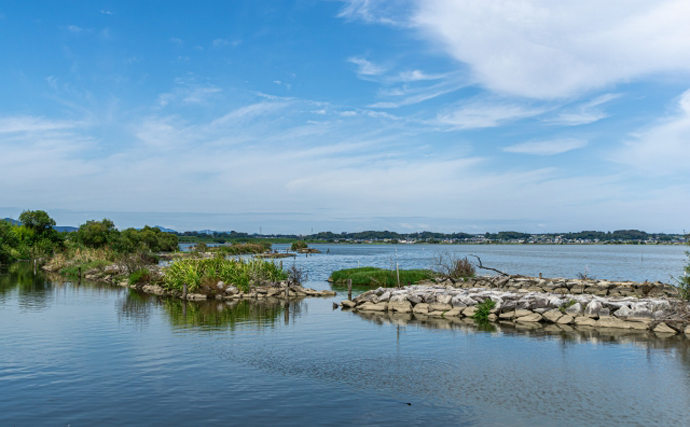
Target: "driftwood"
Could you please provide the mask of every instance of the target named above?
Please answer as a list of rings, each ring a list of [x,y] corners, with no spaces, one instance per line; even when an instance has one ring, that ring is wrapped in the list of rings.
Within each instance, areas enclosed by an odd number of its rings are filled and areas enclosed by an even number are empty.
[[[479,256],[472,254],[468,254],[468,256],[472,256],[478,259],[478,263],[477,267],[481,269],[493,271],[503,276],[510,277],[512,276],[495,268],[487,267],[483,266],[482,262]]]

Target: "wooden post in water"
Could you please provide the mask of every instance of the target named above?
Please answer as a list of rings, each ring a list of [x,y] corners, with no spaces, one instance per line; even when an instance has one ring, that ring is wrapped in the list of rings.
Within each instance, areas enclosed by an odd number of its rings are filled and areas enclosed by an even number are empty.
[[[542,279],[542,273],[540,271],[539,275],[539,278]]]
[[[37,273],[37,261],[38,260],[34,259],[33,268],[33,274],[36,275]]]
[[[400,288],[400,284],[399,267],[399,263],[396,263],[396,267],[397,283],[397,287]]]
[[[182,297],[185,301],[187,297],[187,289],[188,291],[187,284],[185,283],[183,283],[183,292]]]
[[[79,267],[78,268],[78,276],[80,280],[82,276],[82,270],[81,266]]]
[[[348,300],[352,301],[352,279],[348,279],[347,281],[348,295]]]

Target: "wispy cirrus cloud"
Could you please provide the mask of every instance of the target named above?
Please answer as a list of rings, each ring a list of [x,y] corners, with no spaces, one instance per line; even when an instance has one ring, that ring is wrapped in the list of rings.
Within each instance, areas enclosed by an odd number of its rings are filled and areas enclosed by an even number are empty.
[[[362,57],[350,57],[347,61],[354,64],[358,66],[357,70],[357,74],[361,77],[378,76],[382,74],[386,71],[385,67],[378,65]]]
[[[509,146],[502,148],[506,152],[544,156],[550,156],[567,152],[585,147],[588,143],[588,141],[583,139],[566,138],[562,139],[558,139],[542,141],[530,141]]]
[[[511,101],[504,101],[479,98],[465,102],[460,102],[455,106],[448,109],[438,114],[436,119],[439,123],[450,126],[455,129],[470,129],[496,127],[517,120],[538,116],[544,113],[548,109],[541,107],[536,107],[518,104]]]
[[[620,97],[620,94],[609,93],[597,97],[593,100],[577,106],[572,109],[567,109],[561,112],[554,118],[545,119],[546,122],[558,125],[576,126],[593,123],[610,116],[598,107]]]
[[[645,174],[662,175],[681,174],[687,177],[690,160],[690,89],[680,95],[675,110],[648,128],[637,131],[625,142],[623,147],[610,154],[610,160],[619,163],[632,166],[634,171],[639,171]]]

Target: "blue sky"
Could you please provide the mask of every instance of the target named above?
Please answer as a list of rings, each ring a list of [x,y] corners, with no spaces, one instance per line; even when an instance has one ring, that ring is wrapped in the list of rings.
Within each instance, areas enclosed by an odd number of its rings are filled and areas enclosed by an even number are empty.
[[[543,232],[637,228],[655,232],[679,232],[690,228],[690,28],[690,2],[657,0],[561,1],[381,0],[301,1],[98,2],[2,2],[0,10],[0,216],[16,217],[24,209],[46,209],[59,223],[76,225],[88,219],[112,218],[119,227],[159,224],[181,230],[206,228],[271,233],[376,229],[484,232],[510,229]]]

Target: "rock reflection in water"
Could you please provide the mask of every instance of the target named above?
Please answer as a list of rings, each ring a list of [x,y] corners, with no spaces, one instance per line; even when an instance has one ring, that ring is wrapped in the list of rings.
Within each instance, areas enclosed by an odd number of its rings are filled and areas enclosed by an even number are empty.
[[[560,339],[564,346],[588,341],[600,344],[631,344],[649,349],[659,349],[674,350],[690,373],[690,340],[682,334],[659,334],[643,330],[631,330],[599,328],[530,322],[483,322],[479,323],[470,318],[434,318],[409,314],[366,312],[358,312],[357,316],[379,325],[390,324],[401,326],[413,326],[432,329],[449,329],[472,333],[482,332],[509,335],[518,335],[538,339]]]

